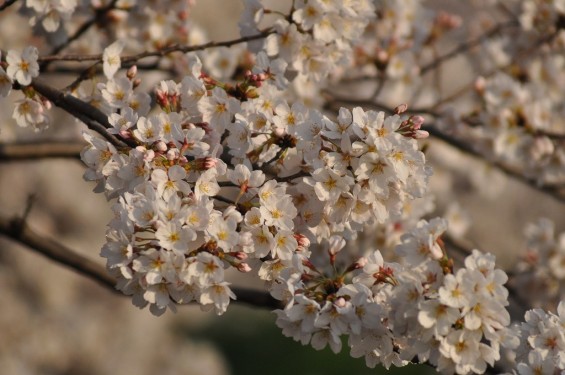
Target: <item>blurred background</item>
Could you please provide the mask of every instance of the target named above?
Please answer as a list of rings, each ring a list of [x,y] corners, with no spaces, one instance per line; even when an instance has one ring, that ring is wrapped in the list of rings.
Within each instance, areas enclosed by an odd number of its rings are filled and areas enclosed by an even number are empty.
[[[274,323],[276,317],[270,312],[234,304],[224,316],[218,317],[193,306],[180,307],[177,314],[168,313],[158,318],[133,306],[128,298],[113,293],[97,283],[0,236],[0,374],[96,375],[101,374],[205,374],[209,375],[238,374],[374,374],[383,370],[367,369],[363,360],[351,358],[346,349],[336,356],[328,349],[318,352],[284,337]],[[434,169],[430,187],[436,195],[437,213],[443,213],[451,202],[457,201],[469,216],[471,224],[466,237],[475,247],[497,254],[501,267],[509,269],[524,249],[522,230],[525,224],[543,216],[555,220],[559,231],[564,229],[562,206],[551,199],[486,167],[482,164],[441,143],[430,141],[427,155]],[[27,223],[35,230],[102,264],[98,254],[104,241],[105,227],[111,216],[110,205],[103,196],[92,193],[94,184],[82,180],[84,168],[78,159],[50,160],[0,163],[0,215],[5,218],[21,215],[30,196],[35,197]],[[191,16],[207,32],[210,40],[227,40],[238,33],[237,18],[242,8],[239,1],[198,1]],[[56,110],[51,127],[44,133],[36,134],[20,129],[10,117],[12,105],[0,100],[0,143],[38,140],[80,140],[80,128]],[[25,21],[12,8],[0,21],[0,46],[13,48],[29,36],[20,32],[17,23]],[[391,374],[421,374],[434,372],[426,367],[410,367],[391,370]],[[477,177],[470,170],[485,174]]]

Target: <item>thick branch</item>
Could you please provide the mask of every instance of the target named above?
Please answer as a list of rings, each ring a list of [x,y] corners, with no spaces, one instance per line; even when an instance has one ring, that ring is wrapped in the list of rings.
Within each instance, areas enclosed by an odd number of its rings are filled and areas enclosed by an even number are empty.
[[[95,131],[104,137],[115,146],[119,148],[129,148],[128,144],[109,133],[106,129],[111,127],[105,114],[93,106],[84,102],[79,99],[54,88],[37,79],[34,79],[31,86],[38,92],[54,104],[80,120],[86,124],[88,128]]]
[[[89,277],[114,292],[119,293],[115,288],[116,282],[108,273],[103,266],[77,253],[71,249],[59,243],[54,240],[41,235],[35,232],[27,226],[25,222],[17,219],[11,220],[0,218],[0,233],[9,238],[26,246],[32,250],[37,252],[53,260],[70,268],[76,272]],[[233,292],[237,295],[237,302],[263,308],[274,309],[281,308],[280,302],[271,297],[267,292],[245,288],[237,287],[232,287]]]
[[[87,276],[115,292],[117,292],[114,287],[116,281],[105,271],[104,267],[85,257],[75,252],[61,244],[49,238],[43,236],[35,232],[27,226],[25,222],[17,219],[11,220],[0,218],[0,234],[12,239],[49,258],[74,270],[79,273]]]
[[[80,158],[80,151],[86,146],[82,143],[78,142],[44,142],[36,143],[26,143],[0,144],[0,162],[5,162],[25,160],[30,160],[46,158]]]
[[[6,9],[10,6],[17,2],[17,0],[7,0],[2,4],[0,6],[0,11],[2,11]]]

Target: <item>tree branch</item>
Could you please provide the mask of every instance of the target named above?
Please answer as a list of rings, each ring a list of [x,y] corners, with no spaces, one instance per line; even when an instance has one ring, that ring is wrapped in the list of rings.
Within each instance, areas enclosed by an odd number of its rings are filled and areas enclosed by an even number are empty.
[[[264,38],[275,32],[270,29],[266,29],[258,34],[221,42],[209,42],[204,44],[192,46],[187,46],[175,44],[156,51],[147,51],[134,55],[120,57],[123,66],[134,63],[139,60],[148,57],[161,57],[176,52],[187,53],[217,47],[227,47],[246,42]],[[52,55],[40,57],[37,61],[41,62],[62,61],[92,61],[101,62],[103,55],[101,54],[97,54],[93,55]]]
[[[67,247],[50,238],[40,235],[27,226],[24,220],[16,219],[8,220],[4,218],[0,218],[0,233],[9,238],[48,258],[96,281],[108,289],[123,296],[123,294],[115,289],[116,281],[111,277],[103,266],[81,255]],[[257,290],[239,287],[231,287],[232,291],[236,294],[237,298],[234,302],[247,304],[256,307],[272,309],[281,308],[281,303],[270,296],[270,294],[264,291]]]
[[[32,143],[24,143],[0,144],[0,162],[5,162],[40,159],[47,158],[71,158],[80,159],[80,152],[85,146],[85,144],[81,142],[34,142]]]
[[[95,10],[95,15],[89,20],[84,23],[76,30],[74,34],[69,37],[66,41],[52,50],[51,55],[56,55],[64,49],[71,43],[79,38],[95,24],[101,20],[109,11],[115,7],[117,0],[112,0],[109,4],[104,7]],[[42,70],[45,69],[50,62],[46,60],[42,65]]]
[[[485,162],[495,167],[507,175],[524,184],[529,186],[550,196],[561,203],[565,203],[565,196],[563,195],[558,187],[546,186],[540,186],[536,180],[527,177],[501,163],[487,158],[467,143],[443,132],[432,126],[426,125],[421,129],[428,131],[430,135],[446,143],[467,154],[483,160]]]
[[[114,288],[115,280],[105,271],[104,267],[89,259],[75,252],[61,244],[49,238],[40,235],[29,228],[25,222],[19,219],[8,220],[4,218],[0,218],[0,233],[13,240],[18,242],[58,263],[66,266],[81,274],[89,277],[115,292],[119,292]]]
[[[107,115],[91,105],[82,101],[74,96],[67,94],[52,87],[37,79],[34,79],[31,85],[34,89],[54,104],[80,120],[86,124],[88,128],[100,134],[116,147],[121,148],[130,148],[130,145],[111,134],[106,130],[112,126],[108,123]]]
[[[0,6],[0,11],[2,11],[6,9],[10,6],[17,2],[17,0],[7,0],[2,4]]]

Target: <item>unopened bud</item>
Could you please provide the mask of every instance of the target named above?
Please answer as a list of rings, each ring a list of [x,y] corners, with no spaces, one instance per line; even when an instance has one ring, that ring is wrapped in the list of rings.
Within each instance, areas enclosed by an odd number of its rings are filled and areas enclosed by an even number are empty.
[[[245,252],[239,251],[231,254],[237,259],[241,260],[245,260],[249,257],[248,256]]]
[[[408,109],[408,105],[404,103],[402,104],[401,104],[396,107],[395,106],[394,113],[398,115],[399,115],[403,113]]]
[[[147,150],[144,154],[143,160],[146,162],[152,162],[155,156],[155,152],[152,150]]]
[[[361,259],[360,257],[356,263],[358,267],[359,268],[363,268],[368,262],[368,261],[365,257],[361,257]]]
[[[417,139],[424,139],[429,137],[429,132],[424,130],[416,130],[414,134],[414,138]]]
[[[252,270],[250,266],[246,263],[239,263],[236,267],[238,271],[246,273],[251,271]]]
[[[295,238],[297,242],[299,247],[304,248],[308,248],[310,245],[310,241],[308,238],[301,234],[294,234],[294,238]]]
[[[124,139],[130,139],[132,138],[131,131],[128,129],[123,129],[125,130],[121,130],[117,133]]]
[[[169,149],[166,154],[166,158],[170,161],[176,160],[178,158],[179,154],[179,150],[175,148],[173,149]]]
[[[409,117],[412,124],[412,128],[415,130],[417,130],[422,126],[425,121],[424,117],[417,115]]]
[[[215,158],[210,157],[207,157],[203,158],[203,163],[204,169],[210,169],[215,168],[218,163],[218,160]]]
[[[553,142],[549,138],[545,136],[535,137],[531,146],[529,150],[530,155],[534,160],[539,161],[548,156],[552,155],[555,149]]]
[[[127,71],[126,75],[128,79],[132,80],[136,76],[137,72],[137,67],[136,65],[132,65]]]
[[[335,300],[337,301],[334,302],[335,306],[342,308],[346,306],[346,300],[342,297],[339,298]]]
[[[157,151],[162,152],[166,152],[168,149],[168,147],[166,143],[162,141],[157,141],[154,145],[154,149]]]
[[[388,62],[389,58],[389,53],[385,50],[382,49],[378,50],[376,54],[376,59],[379,61],[377,62],[383,63],[383,64]]]
[[[480,76],[478,77],[477,77],[474,83],[474,88],[477,93],[481,95],[483,95],[485,90],[486,83],[486,79],[484,77]]]

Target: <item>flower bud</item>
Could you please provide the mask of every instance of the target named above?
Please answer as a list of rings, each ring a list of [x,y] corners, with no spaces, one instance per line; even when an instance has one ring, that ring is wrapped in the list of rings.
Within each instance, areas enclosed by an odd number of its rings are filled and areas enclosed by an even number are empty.
[[[161,141],[159,141],[154,144],[154,146],[155,150],[161,152],[165,152],[169,149],[168,148],[165,142]]]
[[[138,66],[134,65],[127,70],[126,75],[130,80],[134,79],[137,73],[137,67]]]
[[[399,115],[403,113],[408,109],[408,105],[404,103],[399,105],[394,109],[394,113]]]
[[[238,271],[246,273],[251,271],[252,270],[250,266],[246,263],[239,263],[236,267]]]
[[[176,160],[178,158],[179,154],[179,150],[175,148],[173,149],[169,149],[166,154],[166,158],[170,161]]]
[[[346,306],[346,301],[343,297],[339,297],[334,303],[336,307],[338,307],[342,308]]]
[[[295,238],[300,248],[308,248],[310,245],[310,241],[308,238],[301,234],[294,234],[294,238]]]

